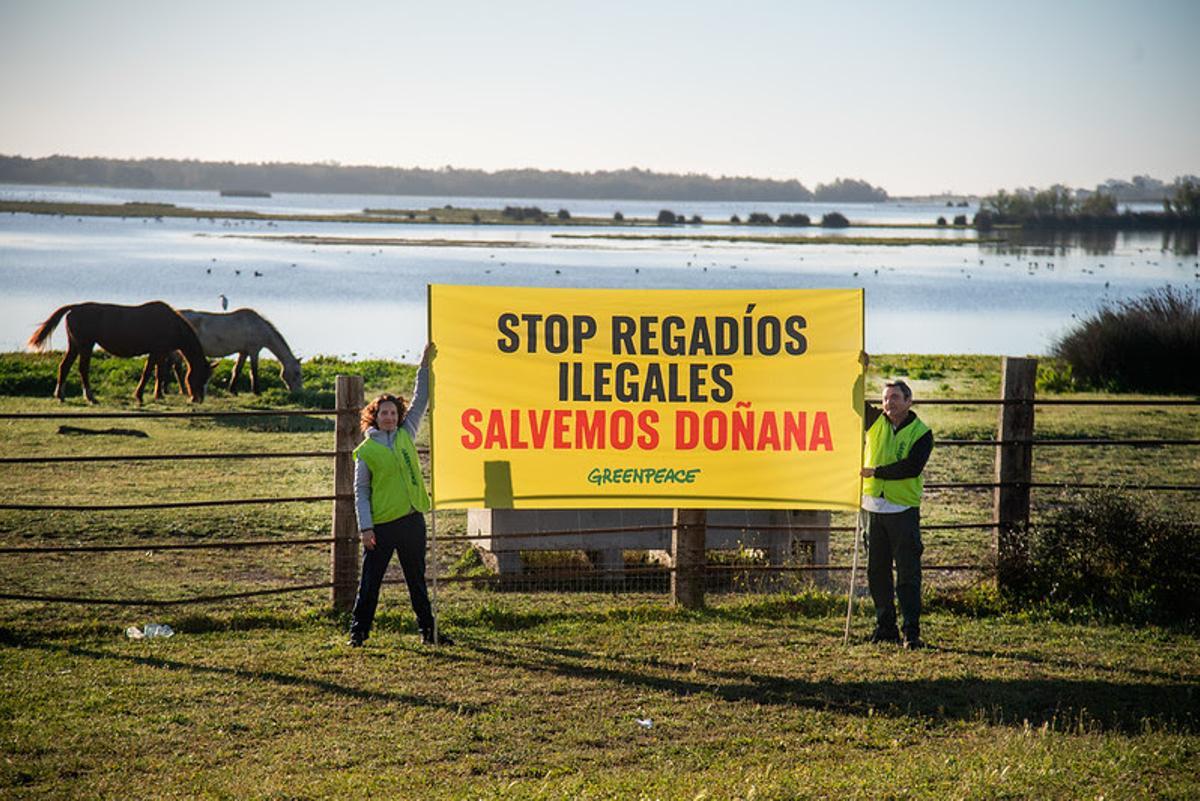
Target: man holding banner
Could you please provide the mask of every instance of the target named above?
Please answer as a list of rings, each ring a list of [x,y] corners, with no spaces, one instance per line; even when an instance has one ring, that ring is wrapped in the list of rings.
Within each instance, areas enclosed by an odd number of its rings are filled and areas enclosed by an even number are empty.
[[[920,639],[921,565],[920,505],[923,488],[923,471],[932,450],[934,436],[928,426],[911,411],[913,400],[911,389],[902,381],[886,383],[882,398],[883,412],[868,406],[864,421],[867,431],[861,474],[863,479],[862,513],[865,517],[864,534],[868,551],[868,584],[876,609],[876,626],[869,641],[900,643],[895,606],[898,599],[903,620],[904,648],[921,649],[925,643]],[[893,562],[896,573],[893,586]]]

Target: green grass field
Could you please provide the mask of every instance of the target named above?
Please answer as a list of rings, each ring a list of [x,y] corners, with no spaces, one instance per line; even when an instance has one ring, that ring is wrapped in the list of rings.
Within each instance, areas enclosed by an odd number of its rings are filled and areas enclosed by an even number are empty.
[[[846,595],[789,585],[786,593],[713,592],[703,613],[672,609],[663,592],[503,591],[454,582],[438,588],[443,624],[460,643],[437,651],[419,646],[403,586],[385,587],[376,632],[362,651],[344,647],[345,619],[329,611],[328,589],[206,605],[155,608],[0,601],[0,798],[134,797],[757,798],[831,797],[1022,798],[1188,798],[1200,796],[1200,642],[1191,630],[1108,624],[1087,614],[993,613],[986,575],[930,576],[926,633],[936,648],[918,653],[857,643],[841,645]],[[328,580],[328,545],[280,546],[268,549],[160,551],[153,544],[328,536],[329,503],[130,512],[0,512],[0,546],[131,544],[143,547],[119,553],[0,555],[0,592],[124,598],[174,598]],[[87,419],[90,412],[129,408],[134,362],[97,359],[99,407],[85,407],[75,386],[66,405],[50,401],[54,356],[0,355],[0,412],[79,410],[80,420],[0,420],[0,456],[332,450],[329,420]],[[329,459],[1,465],[6,503],[94,503],[326,494],[333,490]],[[1200,471],[1200,448],[1038,448],[1034,475],[1043,480],[1191,483]],[[1196,409],[1177,408],[1042,407],[1038,411],[1038,437],[1127,436],[1195,439],[1200,432]],[[868,383],[906,374],[920,397],[996,397],[998,358],[876,355]],[[384,362],[345,364],[328,358],[306,365],[306,394],[288,400],[273,370],[261,400],[214,391],[205,409],[329,405],[333,374],[364,372],[368,391],[409,389],[413,368]],[[918,410],[942,438],[987,438],[995,433],[996,407],[941,405]],[[937,448],[928,469],[930,481],[991,480],[991,448]],[[929,532],[925,561],[987,563],[992,551],[988,532]],[[931,492],[924,508],[926,523],[990,519],[989,493]],[[130,641],[121,632],[148,621],[170,623],[179,633],[167,640]],[[149,436],[58,434],[65,422],[79,427],[136,429]],[[1177,494],[1159,499],[1193,520],[1200,519],[1198,499]],[[464,533],[462,513],[439,513],[438,534]],[[463,559],[461,543],[438,552],[442,575]],[[832,560],[848,563],[852,537],[835,533]],[[869,630],[870,602],[857,606],[856,633]],[[175,395],[146,409],[185,410],[185,400]],[[1060,501],[1059,493],[1038,493],[1034,513]]]

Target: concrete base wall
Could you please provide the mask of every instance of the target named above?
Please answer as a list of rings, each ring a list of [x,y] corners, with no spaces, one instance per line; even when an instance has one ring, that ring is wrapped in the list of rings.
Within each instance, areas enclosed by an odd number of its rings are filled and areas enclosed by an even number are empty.
[[[674,512],[670,509],[518,510],[470,509],[467,518],[467,531],[487,562],[503,576],[518,573],[522,570],[521,551],[576,550],[587,552],[596,569],[619,570],[624,566],[622,552],[626,550],[649,551],[655,560],[670,565],[671,524]],[[830,512],[824,511],[773,510],[710,510],[707,517],[709,526],[736,526],[740,529],[709,529],[705,548],[717,550],[755,549],[764,551],[770,565],[795,563],[793,556],[797,551],[811,549],[813,564],[828,564]],[[656,530],[586,534],[575,533],[581,530],[631,527],[662,526]],[[790,526],[820,526],[816,529],[784,530],[759,530],[755,526]],[[816,581],[825,577],[814,575]]]

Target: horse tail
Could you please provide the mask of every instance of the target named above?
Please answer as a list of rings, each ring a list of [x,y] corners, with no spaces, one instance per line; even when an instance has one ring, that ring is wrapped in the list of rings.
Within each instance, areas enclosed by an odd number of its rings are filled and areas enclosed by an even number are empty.
[[[27,342],[27,349],[39,351],[45,350],[47,341],[65,314],[74,308],[75,304],[68,304],[59,308],[44,322],[36,329]]]

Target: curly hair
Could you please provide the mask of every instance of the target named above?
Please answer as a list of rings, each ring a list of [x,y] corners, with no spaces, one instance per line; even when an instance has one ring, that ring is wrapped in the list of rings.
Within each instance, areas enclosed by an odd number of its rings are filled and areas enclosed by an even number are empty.
[[[382,403],[389,402],[395,405],[399,414],[399,418],[402,422],[408,410],[407,402],[403,396],[385,393],[378,396],[362,409],[360,416],[360,430],[365,434],[369,427],[377,427],[377,421],[379,408]]]

